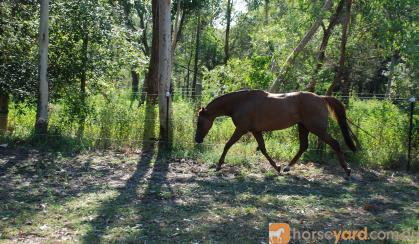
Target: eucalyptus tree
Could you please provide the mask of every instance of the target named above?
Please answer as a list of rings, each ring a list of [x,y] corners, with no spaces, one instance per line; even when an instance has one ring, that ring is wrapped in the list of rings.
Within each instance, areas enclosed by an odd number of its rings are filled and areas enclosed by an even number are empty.
[[[289,55],[285,61],[278,76],[278,77],[273,83],[270,89],[272,91],[277,91],[279,88],[280,83],[283,82],[285,76],[293,62],[296,57],[303,49],[312,38],[321,24],[324,16],[327,11],[331,8],[333,4],[332,0],[325,0],[323,4],[323,6],[317,18],[313,24],[305,34],[301,40],[298,44]]]
[[[41,0],[40,9],[41,9],[40,14],[39,37],[39,56],[40,60],[39,69],[39,79],[40,81],[39,86],[38,105],[36,117],[35,129],[36,133],[40,133],[43,134],[47,132],[48,122],[48,99],[49,95],[48,82],[48,51],[49,37],[48,33],[49,5],[49,0]]]
[[[147,101],[147,106],[154,104],[158,101],[159,107],[160,129],[160,137],[163,139],[168,139],[169,133],[169,125],[170,103],[171,105],[170,88],[172,51],[171,28],[171,0],[152,0],[152,19],[153,23],[152,30],[152,41],[150,62],[145,84],[149,98]]]
[[[358,22],[355,31],[354,29],[357,46],[356,58],[363,60],[362,67],[356,68],[357,77],[364,76],[364,82],[356,82],[357,89],[375,93],[384,93],[388,96],[396,94],[399,96],[408,96],[417,93],[418,86],[417,77],[419,54],[417,50],[418,37],[417,32],[417,1],[411,0],[387,0],[383,1],[375,0],[369,1],[363,0],[354,2],[354,11],[356,11]],[[363,58],[366,52],[371,53],[369,59]]]
[[[6,131],[8,126],[8,119],[9,105],[11,101],[20,102],[26,101],[32,104],[36,102],[35,98],[38,91],[37,67],[39,63],[38,56],[38,48],[37,41],[39,22],[39,18],[33,14],[39,12],[39,6],[36,2],[30,1],[17,2],[9,0],[0,1],[0,48],[1,52],[0,59],[0,133]]]
[[[233,4],[233,0],[227,0],[226,13],[226,29],[225,33],[224,52],[224,64],[227,64],[229,57],[229,53],[230,49],[229,47],[230,35],[230,31],[232,16]]]
[[[158,61],[159,59],[158,70],[159,75],[158,84],[159,103],[160,133],[160,137],[164,139],[169,139],[169,128],[171,109],[171,101],[170,88],[172,59],[171,32],[171,13],[170,9],[171,5],[171,0],[158,0],[158,47],[156,47],[158,50]]]
[[[53,81],[54,87],[52,95],[54,99],[65,99],[64,106],[69,115],[66,119],[79,124],[78,133],[81,137],[83,133],[85,120],[93,108],[87,103],[87,98],[90,94],[101,93],[105,93],[109,86],[106,84],[105,80],[113,77],[120,69],[118,63],[114,60],[120,50],[114,50],[113,44],[117,43],[116,39],[113,35],[125,34],[117,28],[113,29],[112,8],[108,3],[100,0],[89,0],[85,1],[73,0],[68,1],[57,1],[52,4],[51,15],[52,15],[51,28],[51,78]]]
[[[346,56],[346,46],[347,42],[349,25],[351,14],[352,0],[345,0],[344,8],[345,14],[344,20],[342,28],[342,33],[340,49],[340,53],[339,64],[338,69],[335,75],[335,78],[332,84],[329,88],[326,94],[330,96],[335,86],[340,82],[342,87],[342,92],[344,96],[349,96],[349,89],[350,83],[348,70],[345,66]]]
[[[193,7],[195,11],[196,15],[196,24],[195,47],[194,63],[193,74],[193,78],[191,86],[192,92],[192,96],[199,95],[202,85],[198,83],[199,73],[200,73],[199,69],[200,59],[202,51],[203,44],[201,39],[203,30],[207,28],[213,28],[212,24],[217,17],[220,13],[220,1],[215,0],[213,1],[205,1],[199,0],[201,1],[191,1],[194,3]],[[216,57],[216,53],[212,53],[211,56]]]
[[[317,76],[323,65],[326,57],[326,49],[328,45],[333,30],[338,23],[339,21],[340,16],[342,12],[345,1],[346,0],[340,0],[336,8],[335,13],[330,17],[329,22],[327,28],[323,26],[323,32],[322,39],[317,56],[316,64],[314,69],[312,78],[307,87],[308,91],[313,92],[314,92],[316,87],[317,81]]]
[[[132,43],[137,49],[142,51],[145,57],[149,57],[151,52],[150,47],[149,41],[150,33],[150,22],[152,22],[151,15],[151,1],[137,0],[133,1],[125,0],[119,0],[118,3],[122,8],[123,12],[121,16],[123,20],[121,24],[126,26],[128,35],[127,36],[127,42]],[[136,98],[139,92],[139,83],[140,77],[145,70],[141,68],[138,62],[134,62],[130,68],[130,71],[132,79],[132,92],[134,100]],[[139,35],[134,33],[142,33]],[[138,73],[140,69],[142,72]],[[114,7],[117,7],[115,3]]]

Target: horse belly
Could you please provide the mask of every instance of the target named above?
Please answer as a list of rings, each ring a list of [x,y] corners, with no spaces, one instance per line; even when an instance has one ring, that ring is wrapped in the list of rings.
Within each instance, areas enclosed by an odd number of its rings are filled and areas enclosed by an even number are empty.
[[[299,122],[296,120],[274,120],[270,122],[266,122],[258,125],[258,130],[263,131],[269,131],[280,130],[288,128],[294,125]]]
[[[259,130],[260,131],[267,131],[280,130],[288,128],[294,125],[299,122],[299,118],[297,113],[292,111],[289,111],[285,112],[285,111],[281,113],[277,112],[273,112],[262,114],[261,114],[255,118],[255,129]]]

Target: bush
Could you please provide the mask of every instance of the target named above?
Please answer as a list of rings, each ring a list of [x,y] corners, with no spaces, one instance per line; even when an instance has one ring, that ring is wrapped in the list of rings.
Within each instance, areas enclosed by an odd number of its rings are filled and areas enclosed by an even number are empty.
[[[351,102],[348,117],[363,130],[354,127],[354,131],[361,144],[362,149],[354,158],[361,164],[367,164],[388,167],[400,165],[406,157],[407,149],[408,118],[408,113],[389,101],[367,100],[369,101],[354,99]]]
[[[90,110],[85,122],[83,136],[79,138],[78,131],[79,125],[77,120],[72,120],[65,103],[58,103],[50,106],[50,116],[49,129],[52,134],[68,141],[67,145],[72,141],[67,138],[72,138],[76,148],[141,148],[144,141],[153,140],[158,137],[158,107],[132,104],[130,98],[130,92],[120,91],[106,98],[101,95],[91,96],[88,100]],[[408,116],[407,112],[389,101],[369,100],[362,100],[354,98],[350,100],[348,108],[348,117],[363,130],[351,126],[362,146],[361,150],[356,153],[346,153],[350,163],[374,167],[387,167],[399,166],[405,161],[407,149],[406,143],[407,139]],[[206,162],[217,162],[224,146],[234,130],[234,125],[229,118],[218,118],[215,122],[206,139],[204,145],[198,146],[193,143],[198,105],[181,97],[176,97],[173,102],[173,116],[172,120],[173,140],[173,150],[175,155],[181,157],[194,157]],[[264,134],[267,148],[270,154],[275,158],[288,161],[294,156],[298,149],[299,145],[296,126],[288,129]],[[15,128],[14,132],[1,140],[25,140],[31,137],[35,114],[34,108],[21,107],[15,104],[10,111],[10,125]],[[256,152],[256,143],[251,135],[246,135],[230,150],[226,160],[231,163],[237,163],[246,164],[250,161],[265,160],[261,154]],[[318,160],[317,147],[317,137],[310,134],[309,152],[305,153],[303,160]],[[330,133],[341,142],[342,148],[347,152],[339,127],[335,121],[330,120]],[[326,146],[326,158],[335,160],[334,152]]]
[[[238,59],[230,59],[227,65],[219,66],[210,71],[204,72],[204,85],[205,95],[211,97],[218,96],[223,94],[241,89],[267,89],[273,79],[273,74],[270,72],[271,56],[254,56],[250,58]]]

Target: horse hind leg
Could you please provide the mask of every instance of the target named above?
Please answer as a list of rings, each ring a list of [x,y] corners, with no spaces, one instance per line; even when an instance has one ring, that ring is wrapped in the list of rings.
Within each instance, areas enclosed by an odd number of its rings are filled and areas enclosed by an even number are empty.
[[[300,145],[299,150],[292,160],[290,162],[284,169],[284,172],[286,172],[290,171],[290,167],[291,167],[296,163],[303,153],[307,150],[308,146],[308,138],[309,132],[304,125],[300,124],[298,124],[299,137]]]
[[[351,173],[351,169],[348,164],[345,160],[343,153],[340,146],[339,142],[333,138],[326,132],[320,135],[319,134],[320,139],[321,139],[326,143],[332,147],[336,154],[338,159],[341,166],[344,170],[347,176],[349,177]]]
[[[265,144],[262,133],[260,132],[253,131],[252,133],[254,136],[258,144],[258,148],[267,159],[274,169],[279,173],[281,172],[281,167],[277,165],[273,159],[269,156],[266,150]]]

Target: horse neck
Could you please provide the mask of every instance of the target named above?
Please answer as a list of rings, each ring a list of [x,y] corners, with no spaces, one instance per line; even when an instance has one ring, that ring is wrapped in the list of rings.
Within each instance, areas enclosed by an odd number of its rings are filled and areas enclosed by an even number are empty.
[[[206,108],[211,117],[216,118],[216,117],[225,116],[231,116],[232,113],[238,102],[239,102],[236,94],[231,94],[226,96],[220,97],[212,101]]]

